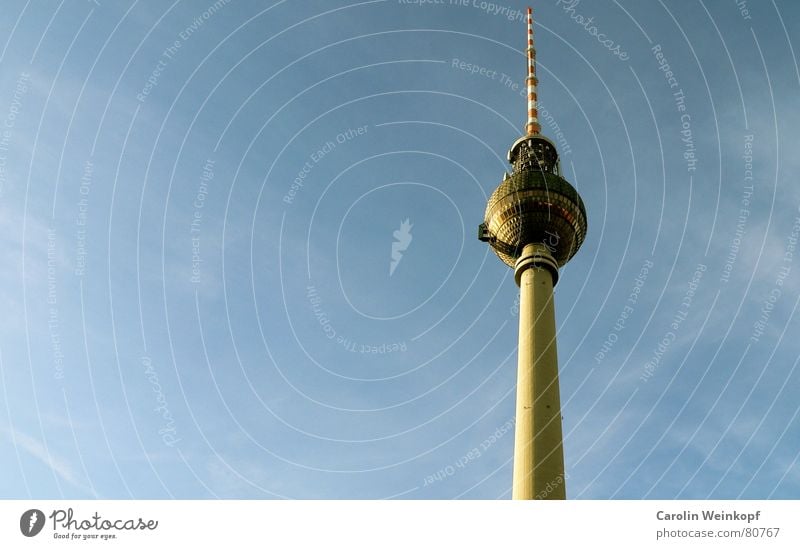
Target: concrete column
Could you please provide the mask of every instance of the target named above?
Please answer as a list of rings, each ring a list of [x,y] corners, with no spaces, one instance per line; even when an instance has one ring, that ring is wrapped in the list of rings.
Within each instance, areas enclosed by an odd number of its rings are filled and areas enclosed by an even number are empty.
[[[512,499],[566,499],[559,386],[553,289],[558,276],[557,264],[544,244],[527,244],[516,263],[515,278],[520,288],[518,373]]]

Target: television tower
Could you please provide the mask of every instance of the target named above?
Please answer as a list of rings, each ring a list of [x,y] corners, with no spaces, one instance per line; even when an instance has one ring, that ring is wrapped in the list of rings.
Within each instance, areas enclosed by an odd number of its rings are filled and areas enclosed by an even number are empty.
[[[528,110],[525,134],[513,143],[508,153],[508,159],[513,168],[489,198],[483,223],[479,226],[479,239],[489,243],[501,260],[514,269],[515,282],[520,286],[519,333],[514,460],[512,499],[566,499],[562,433],[562,422],[559,389],[553,288],[557,282],[560,268],[574,256],[585,238],[587,227],[585,207],[577,191],[562,177],[558,153],[553,143],[540,134],[537,107],[537,85],[532,10],[528,7],[527,28],[527,76],[526,81]]]

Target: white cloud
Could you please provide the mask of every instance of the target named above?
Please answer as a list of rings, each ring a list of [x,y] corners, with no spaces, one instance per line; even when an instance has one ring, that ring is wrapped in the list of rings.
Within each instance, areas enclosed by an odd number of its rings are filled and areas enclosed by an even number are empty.
[[[96,496],[93,490],[81,482],[71,465],[64,460],[56,456],[40,441],[18,430],[4,429],[6,435],[11,442],[13,444],[54,471],[58,477],[73,486],[85,492]]]

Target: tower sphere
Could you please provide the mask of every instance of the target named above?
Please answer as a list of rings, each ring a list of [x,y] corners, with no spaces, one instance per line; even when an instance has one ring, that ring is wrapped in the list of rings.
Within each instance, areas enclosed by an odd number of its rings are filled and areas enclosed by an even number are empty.
[[[549,140],[540,135],[529,135],[518,139],[509,152],[509,160],[514,166],[513,173],[508,174],[489,198],[483,223],[479,230],[479,238],[490,243],[493,249],[503,262],[513,268],[525,245],[533,243],[545,244],[560,268],[567,263],[577,252],[584,240],[587,230],[587,218],[583,201],[572,185],[560,176],[560,169],[556,149]]]

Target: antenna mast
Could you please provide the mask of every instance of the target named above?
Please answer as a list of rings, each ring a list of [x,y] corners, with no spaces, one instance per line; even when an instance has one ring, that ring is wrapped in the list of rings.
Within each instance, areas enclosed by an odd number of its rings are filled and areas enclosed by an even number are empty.
[[[532,8],[528,6],[527,17],[527,31],[528,45],[526,50],[528,63],[526,83],[528,112],[527,123],[525,128],[527,135],[539,135],[541,128],[538,120],[537,101],[537,92],[536,88],[538,81],[536,77],[536,52],[534,47],[533,24]]]

